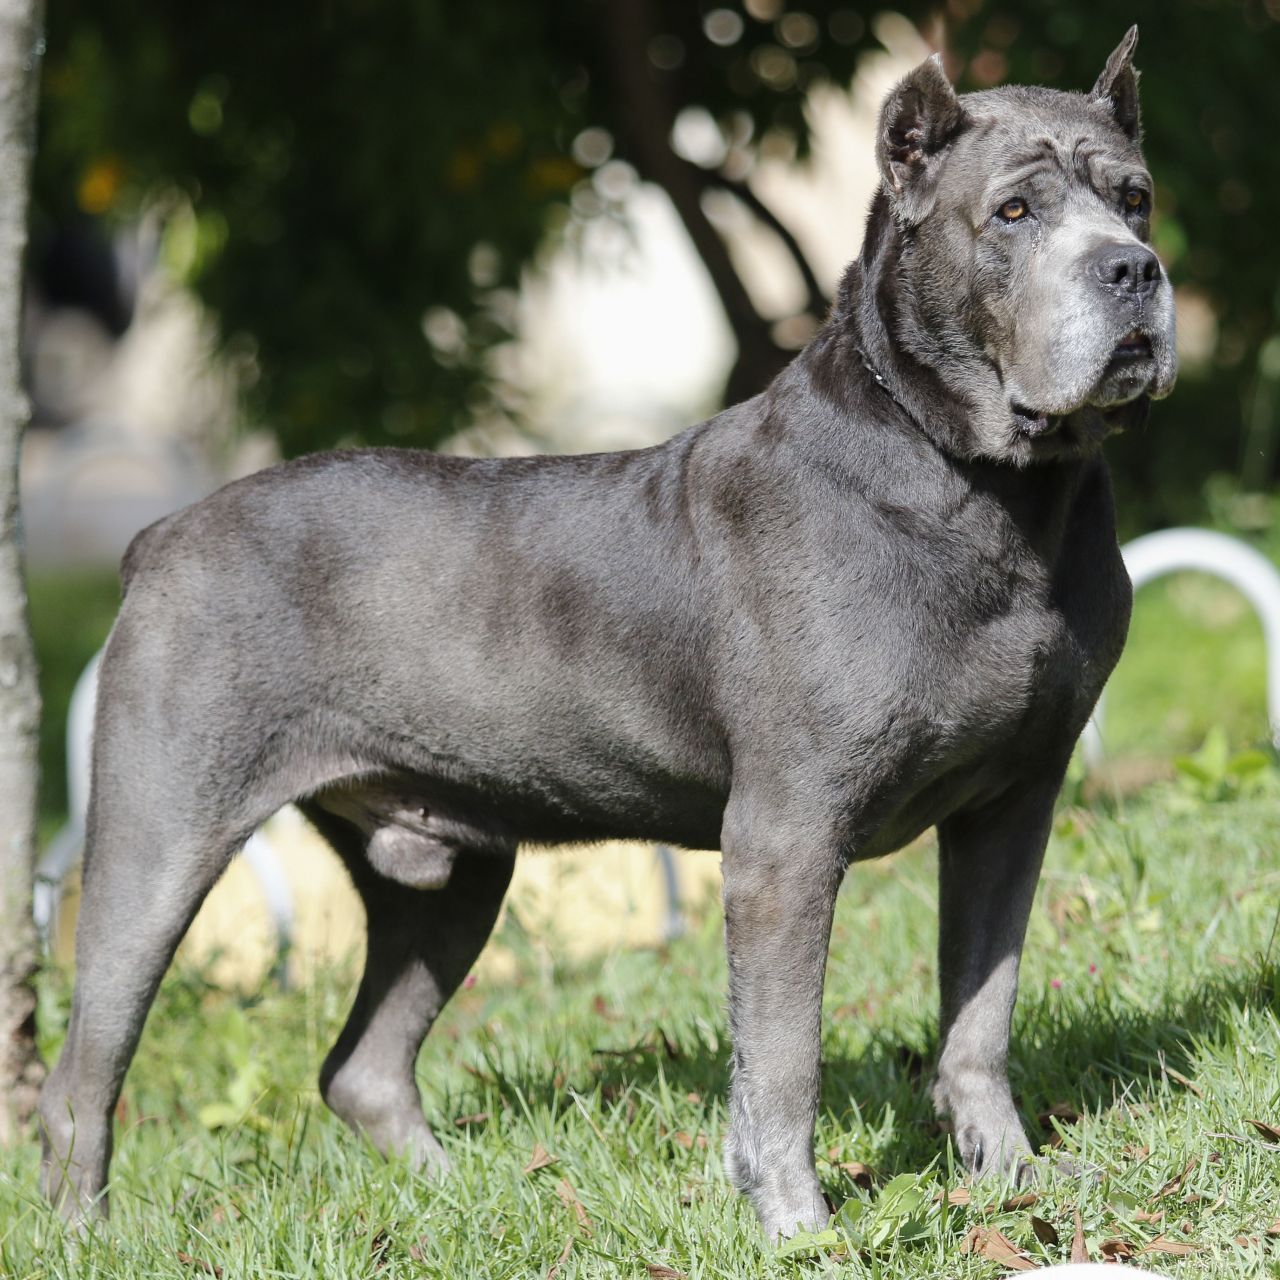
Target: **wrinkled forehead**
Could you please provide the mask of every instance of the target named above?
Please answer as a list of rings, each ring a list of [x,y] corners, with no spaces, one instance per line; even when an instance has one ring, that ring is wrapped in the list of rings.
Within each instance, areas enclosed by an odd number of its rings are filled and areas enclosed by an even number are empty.
[[[961,134],[940,179],[940,195],[946,203],[980,213],[997,193],[1012,194],[1020,187],[1091,188],[1102,193],[1126,181],[1146,178],[1147,172],[1140,148],[1115,122],[1107,108],[1079,94],[1024,87],[1006,88],[964,95],[960,99],[970,123]]]

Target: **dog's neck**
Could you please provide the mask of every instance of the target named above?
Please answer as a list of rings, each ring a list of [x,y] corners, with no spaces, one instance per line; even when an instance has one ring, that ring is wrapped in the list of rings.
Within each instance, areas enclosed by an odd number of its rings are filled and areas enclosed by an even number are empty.
[[[849,267],[841,283],[829,322],[841,364],[850,357],[866,367],[875,382],[938,448],[957,458],[974,458],[979,452],[973,419],[976,408],[954,378],[946,378],[943,370],[955,360],[942,351],[940,342],[930,341],[914,313],[914,299],[907,288],[903,265],[907,234],[893,215],[883,189],[873,202],[860,255]]]
[[[865,417],[869,408],[900,418],[904,429],[920,433],[949,460],[952,473],[963,473],[970,491],[984,493],[998,503],[1032,546],[1050,561],[1055,560],[1070,508],[1087,472],[1095,471],[1096,447],[1028,465],[1026,457],[991,457],[980,442],[1008,423],[978,422],[978,413],[992,414],[991,396],[985,405],[975,404],[969,389],[985,380],[998,386],[999,377],[979,350],[967,350],[963,335],[934,333],[917,314],[902,259],[910,250],[906,233],[893,216],[882,190],[873,204],[861,254],[846,271],[826,325],[802,358],[815,386],[853,421]]]

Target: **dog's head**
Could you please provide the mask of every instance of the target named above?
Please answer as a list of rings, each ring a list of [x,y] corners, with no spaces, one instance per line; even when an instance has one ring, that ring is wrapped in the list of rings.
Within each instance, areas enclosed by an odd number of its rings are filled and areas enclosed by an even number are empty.
[[[911,297],[912,327],[922,355],[972,404],[975,453],[1020,462],[1077,452],[1145,413],[1147,398],[1168,395],[1176,374],[1172,289],[1149,243],[1154,186],[1141,154],[1137,77],[1132,60],[1138,29],[1129,30],[1088,95],[1012,86],[957,97],[935,56],[915,69],[891,92],[881,111],[877,151],[885,193],[906,246],[898,268]]]

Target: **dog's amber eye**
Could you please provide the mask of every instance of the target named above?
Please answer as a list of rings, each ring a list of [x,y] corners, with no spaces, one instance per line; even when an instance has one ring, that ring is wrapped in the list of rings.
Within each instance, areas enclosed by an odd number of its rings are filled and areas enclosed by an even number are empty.
[[[1025,200],[1015,198],[1005,202],[999,209],[999,216],[1006,221],[1016,221],[1027,215],[1029,210]]]
[[[1128,189],[1124,195],[1124,203],[1127,209],[1131,211],[1137,211],[1142,207],[1145,201],[1145,193],[1138,189]]]

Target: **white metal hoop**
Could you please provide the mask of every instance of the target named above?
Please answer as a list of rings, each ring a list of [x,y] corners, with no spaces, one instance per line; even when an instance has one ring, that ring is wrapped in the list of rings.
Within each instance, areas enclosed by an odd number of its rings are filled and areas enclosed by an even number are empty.
[[[1178,571],[1201,571],[1229,582],[1246,597],[1261,620],[1265,644],[1267,665],[1267,709],[1272,743],[1280,747],[1280,573],[1264,555],[1238,539],[1216,532],[1193,528],[1174,528],[1142,536],[1123,546],[1122,555],[1135,591],[1153,579]],[[1104,697],[1100,697],[1081,740],[1086,767],[1092,771],[1102,766],[1105,756],[1101,727],[1104,715]]]

